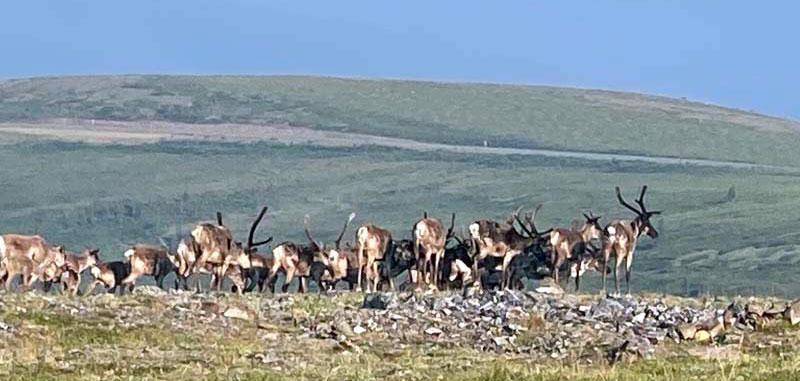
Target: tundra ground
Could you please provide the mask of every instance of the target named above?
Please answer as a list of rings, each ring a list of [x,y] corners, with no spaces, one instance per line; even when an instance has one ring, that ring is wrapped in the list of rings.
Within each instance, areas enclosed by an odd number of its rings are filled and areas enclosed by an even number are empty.
[[[104,294],[79,298],[35,293],[4,294],[0,303],[0,376],[6,379],[105,380],[236,379],[240,380],[281,379],[342,379],[365,380],[381,379],[508,380],[522,378],[544,380],[682,380],[686,379],[729,380],[736,379],[793,380],[800,371],[800,330],[785,323],[774,324],[760,331],[747,333],[733,344],[667,343],[661,345],[650,359],[627,357],[613,366],[602,360],[590,362],[573,358],[546,360],[529,355],[472,349],[470,344],[453,344],[436,338],[417,341],[410,336],[402,340],[371,332],[347,332],[346,339],[320,338],[309,333],[309,327],[317,321],[336,318],[360,307],[364,295],[356,293],[342,293],[334,296],[304,295],[250,295],[243,297],[228,294],[196,295],[188,293],[167,293],[144,286],[132,296],[116,297]],[[666,302],[676,305],[703,305],[703,300],[669,297]],[[728,298],[704,301],[724,306]],[[589,302],[597,297],[585,295],[577,298]],[[531,329],[547,330],[547,326],[532,325]]]

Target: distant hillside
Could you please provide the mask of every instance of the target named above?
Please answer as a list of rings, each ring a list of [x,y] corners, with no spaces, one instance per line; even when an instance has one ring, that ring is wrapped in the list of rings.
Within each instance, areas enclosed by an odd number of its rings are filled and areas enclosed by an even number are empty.
[[[800,161],[800,123],[736,110],[675,99],[630,93],[550,87],[378,80],[363,80],[293,76],[92,76],[88,77],[54,77],[0,81],[0,122],[58,118],[74,118],[116,120],[151,120],[202,123],[286,124],[442,143],[520,147],[526,147],[601,152],[623,152],[650,155],[711,159],[797,166]]]

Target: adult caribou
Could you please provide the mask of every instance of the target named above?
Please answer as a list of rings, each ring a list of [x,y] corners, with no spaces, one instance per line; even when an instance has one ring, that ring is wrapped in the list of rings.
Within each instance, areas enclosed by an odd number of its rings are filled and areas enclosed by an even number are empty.
[[[362,274],[367,276],[367,286],[372,279],[373,286],[372,289],[376,292],[381,279],[381,273],[378,262],[383,260],[388,250],[393,251],[392,245],[393,241],[391,233],[388,230],[373,224],[367,224],[360,227],[356,233],[356,241],[358,264],[359,269],[357,286],[359,291],[370,287],[362,288]],[[386,261],[384,272],[392,274],[392,261]],[[390,285],[391,291],[395,289],[393,278],[390,276],[388,280]]]
[[[236,264],[244,269],[250,268],[250,255],[256,251],[257,247],[272,242],[272,237],[260,242],[254,242],[255,231],[269,208],[265,205],[251,225],[246,246],[239,241],[234,240],[231,230],[223,224],[221,212],[217,212],[217,224],[209,223],[200,223],[193,229],[191,233],[197,253],[197,258],[192,267],[193,285],[197,287],[199,274],[206,266],[207,261],[214,264],[214,272],[218,279],[223,280],[230,264]],[[221,280],[217,285],[217,290],[221,285]]]
[[[470,236],[473,242],[473,254],[475,258],[473,266],[473,271],[476,279],[481,279],[477,272],[478,262],[490,256],[502,259],[501,271],[502,275],[501,287],[504,289],[508,288],[510,282],[509,271],[509,266],[514,257],[523,252],[526,248],[542,242],[542,238],[548,235],[552,229],[540,233],[535,226],[535,218],[542,205],[538,205],[534,211],[523,216],[525,223],[519,217],[520,207],[514,212],[510,218],[503,222],[498,222],[490,220],[478,220],[469,225]],[[516,220],[527,236],[517,231],[513,224]]]
[[[615,291],[619,294],[618,279],[619,266],[622,260],[626,260],[626,293],[630,292],[629,282],[635,250],[640,236],[644,234],[654,239],[658,237],[658,233],[651,223],[650,218],[661,213],[661,211],[648,211],[645,205],[644,199],[648,188],[646,184],[641,190],[639,198],[635,201],[639,209],[625,202],[617,185],[615,189],[617,198],[620,204],[638,215],[632,220],[616,220],[609,223],[603,230],[602,243],[603,268],[606,268],[611,254],[613,251],[615,260],[613,268],[614,273]],[[607,274],[603,270],[603,292],[606,293],[606,282]]]
[[[435,288],[439,286],[440,264],[445,254],[445,250],[448,240],[453,237],[453,231],[455,220],[455,213],[452,214],[450,227],[445,231],[444,225],[439,219],[433,218],[427,218],[427,213],[425,213],[425,217],[415,223],[413,231],[414,249],[414,254],[417,262],[417,270],[422,278],[423,282],[428,282]],[[424,256],[420,258],[420,249]]]
[[[573,228],[557,228],[552,231],[549,238],[549,243],[552,248],[551,255],[552,270],[551,275],[555,282],[559,284],[559,273],[563,264],[569,262],[570,266],[577,264],[579,270],[575,273],[576,285],[576,291],[579,287],[580,277],[580,273],[584,260],[589,252],[589,245],[592,240],[601,238],[602,233],[602,229],[599,223],[600,216],[593,216],[590,211],[589,214],[583,213],[586,221],[579,229],[573,222]]]
[[[282,291],[287,293],[290,283],[296,275],[300,279],[299,292],[306,292],[308,278],[312,275],[311,270],[315,259],[323,256],[324,246],[321,242],[314,240],[309,231],[309,217],[307,214],[304,219],[304,232],[309,240],[309,244],[298,244],[289,241],[283,242],[278,245],[272,250],[273,258],[272,266],[266,283],[270,285],[274,294],[275,290],[275,280],[279,272],[284,272],[285,276]]]

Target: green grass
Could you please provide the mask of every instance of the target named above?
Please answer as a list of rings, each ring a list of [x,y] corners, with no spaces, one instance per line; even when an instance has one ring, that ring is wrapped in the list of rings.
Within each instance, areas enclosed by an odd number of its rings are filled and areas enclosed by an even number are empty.
[[[642,183],[650,186],[648,205],[665,213],[653,221],[661,234],[657,240],[643,239],[637,252],[633,279],[634,289],[678,293],[703,293],[796,295],[800,290],[796,282],[788,282],[800,258],[795,218],[800,212],[796,197],[800,192],[798,177],[776,173],[630,163],[615,163],[537,158],[424,153],[384,148],[327,148],[249,143],[173,142],[135,146],[95,145],[30,140],[2,146],[0,173],[4,190],[0,195],[0,232],[39,233],[78,252],[88,245],[101,248],[104,259],[119,259],[128,245],[137,242],[158,243],[157,236],[173,239],[177,234],[186,234],[195,222],[211,219],[219,209],[238,237],[243,237],[260,204],[271,207],[259,235],[275,235],[276,243],[285,240],[306,241],[302,231],[303,215],[310,215],[312,233],[331,244],[350,211],[358,213],[354,225],[371,221],[392,229],[396,238],[409,238],[412,223],[426,210],[439,217],[457,211],[459,230],[476,218],[504,218],[519,205],[545,204],[539,216],[539,226],[568,226],[586,208],[608,219],[632,217],[614,200],[613,187],[619,184],[630,199]],[[725,202],[730,186],[736,186],[736,201]],[[598,287],[598,277],[592,275],[586,283],[589,289]],[[355,227],[344,238],[352,240]]]
[[[518,147],[541,147],[582,151],[623,152],[690,158],[703,158],[786,165],[795,165],[800,162],[800,153],[794,148],[800,141],[800,123],[730,109],[669,98],[630,93],[550,87],[477,84],[455,84],[409,81],[363,80],[293,76],[93,76],[23,79],[0,82],[0,121],[59,118],[178,121],[192,123],[273,123],[414,139],[432,142],[479,145],[486,141],[495,146]]]

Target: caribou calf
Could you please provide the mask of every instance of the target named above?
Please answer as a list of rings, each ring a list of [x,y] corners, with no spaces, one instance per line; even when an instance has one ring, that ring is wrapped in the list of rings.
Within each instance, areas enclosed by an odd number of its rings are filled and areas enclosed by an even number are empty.
[[[174,268],[171,261],[168,256],[168,251],[164,248],[159,248],[146,245],[138,244],[124,253],[124,254],[130,265],[130,274],[121,282],[123,286],[135,284],[137,278],[144,275],[154,277],[158,287],[163,289],[163,282],[166,277]]]
[[[602,229],[598,221],[602,217],[595,217],[590,214],[584,214],[586,221],[580,229],[575,229],[574,225],[572,229],[562,228],[556,228],[550,233],[549,242],[552,249],[551,253],[552,277],[556,284],[560,284],[559,275],[562,265],[568,262],[581,262],[585,260],[587,256],[585,255],[588,245],[592,240],[601,238],[602,233]],[[579,290],[580,277],[581,271],[575,272],[576,286],[576,290]]]
[[[0,279],[6,276],[5,283],[5,290],[10,292],[13,280],[17,275],[21,275],[21,280],[20,289],[29,289],[36,276],[33,274],[35,265],[33,261],[26,256],[12,256],[8,257],[4,257],[0,263]]]
[[[112,261],[114,262],[100,263],[90,266],[90,272],[94,278],[84,294],[91,294],[98,284],[102,284],[106,289],[108,293],[115,293],[119,289],[120,295],[124,294],[126,287],[121,283],[130,273],[130,263],[119,261]],[[134,288],[134,284],[130,283],[127,287],[130,294]]]
[[[413,248],[414,242],[410,240],[402,240],[398,241],[392,241],[389,245],[383,259],[377,262],[379,280],[376,288],[379,289],[383,285],[388,283],[393,289],[393,279],[401,275],[405,272],[409,273],[408,279],[411,284],[416,284],[418,279],[415,279],[417,258]]]
[[[454,236],[458,243],[457,245],[445,249],[441,272],[442,283],[446,282],[448,286],[454,286],[458,288],[464,287],[473,281],[473,258],[470,254],[471,248],[467,243],[456,236]]]
[[[81,274],[90,267],[100,262],[99,257],[99,250],[95,249],[96,250],[87,250],[81,255],[77,255],[69,253],[64,255],[64,270],[61,275],[61,282],[64,291],[68,291],[74,295],[79,293],[79,287],[81,280]]]

